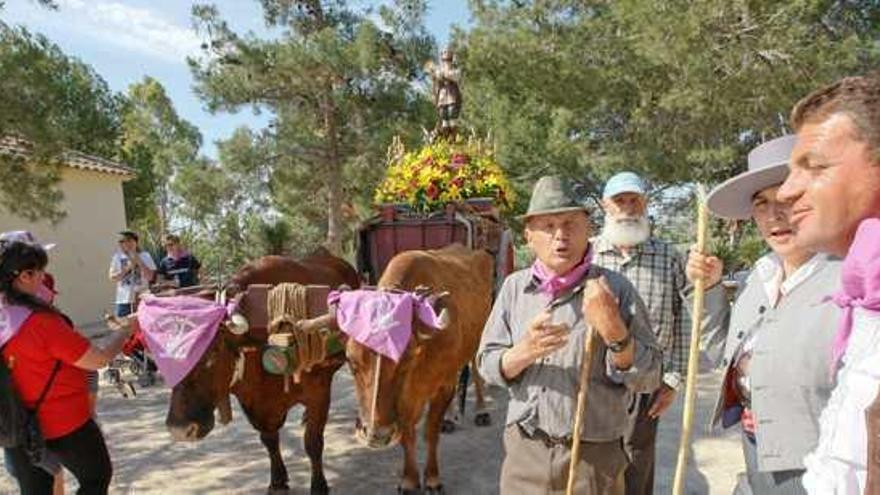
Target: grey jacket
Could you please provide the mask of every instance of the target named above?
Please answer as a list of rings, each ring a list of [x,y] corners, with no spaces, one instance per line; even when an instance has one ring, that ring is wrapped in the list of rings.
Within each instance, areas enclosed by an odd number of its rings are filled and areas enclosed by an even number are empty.
[[[759,470],[764,471],[803,469],[803,458],[818,444],[819,416],[830,396],[833,385],[833,376],[830,370],[831,341],[836,331],[840,312],[832,302],[824,300],[839,287],[840,262],[820,254],[818,264],[810,275],[779,301],[776,307],[771,307],[762,282],[754,269],[741,283],[733,306],[727,303],[720,284],[706,293],[706,312],[703,324],[703,343],[708,356],[718,358],[725,372],[712,417],[712,427],[720,424],[725,405],[724,388],[732,369],[733,361],[750,334],[758,334],[750,365],[751,399],[757,422],[756,432]]]
[[[486,325],[478,352],[479,371],[488,383],[508,388],[510,395],[507,424],[520,424],[528,433],[538,429],[553,437],[566,438],[571,437],[586,328],[582,311],[583,289],[587,279],[604,276],[618,301],[622,318],[632,335],[635,343],[635,358],[632,366],[624,372],[615,368],[604,344],[598,336],[599,346],[593,359],[582,440],[599,442],[619,439],[623,436],[627,418],[627,407],[634,392],[652,391],[659,386],[662,353],[652,332],[645,307],[633,285],[618,273],[593,265],[582,280],[572,289],[553,300],[538,290],[538,285],[528,269],[516,272],[505,280]],[[513,380],[508,381],[501,375],[501,355],[524,337],[531,321],[541,312],[551,306],[553,322],[570,324],[571,335],[565,347],[531,365]]]

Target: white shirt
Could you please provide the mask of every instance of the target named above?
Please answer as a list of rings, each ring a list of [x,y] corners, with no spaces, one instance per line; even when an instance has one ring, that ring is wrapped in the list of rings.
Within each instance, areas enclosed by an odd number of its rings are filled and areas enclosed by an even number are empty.
[[[143,280],[140,269],[133,269],[126,274],[122,279],[117,282],[116,295],[115,300],[116,304],[128,304],[133,303],[137,294],[147,289],[149,285],[149,280]],[[120,272],[132,262],[125,253],[115,252],[111,261],[111,272]],[[149,253],[144,250],[138,253],[143,264],[151,270],[156,270],[156,266],[152,258]]]
[[[783,263],[780,257],[773,252],[760,258],[755,264],[755,270],[764,288],[771,307],[777,306],[779,299],[790,293],[813,273],[823,258],[823,255],[816,254],[793,272],[789,277],[785,278]],[[751,352],[754,348],[759,337],[756,333],[752,333],[743,344],[742,352]]]
[[[755,269],[763,284],[771,306],[775,308],[780,297],[792,292],[797,286],[805,281],[816,269],[824,255],[817,254],[812,257],[793,272],[788,278],[784,278],[783,262],[776,253],[771,253],[759,259],[755,264]]]
[[[853,313],[853,329],[842,360],[843,364],[837,375],[837,384],[828,403],[820,416],[820,438],[816,449],[805,458],[806,473],[803,478],[803,484],[810,495],[861,495],[864,491],[867,479],[867,442],[866,409],[876,398],[880,384],[880,314],[856,307]]]

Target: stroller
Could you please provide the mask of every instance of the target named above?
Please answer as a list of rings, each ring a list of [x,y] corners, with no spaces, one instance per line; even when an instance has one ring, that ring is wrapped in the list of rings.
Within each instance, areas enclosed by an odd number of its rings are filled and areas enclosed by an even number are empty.
[[[123,379],[123,373],[127,372],[135,376],[137,385],[144,388],[154,385],[157,381],[157,367],[149,356],[140,331],[130,336],[124,344],[121,355],[112,360],[104,372],[105,379],[116,387],[124,397],[128,398],[136,396],[136,391],[131,382]]]

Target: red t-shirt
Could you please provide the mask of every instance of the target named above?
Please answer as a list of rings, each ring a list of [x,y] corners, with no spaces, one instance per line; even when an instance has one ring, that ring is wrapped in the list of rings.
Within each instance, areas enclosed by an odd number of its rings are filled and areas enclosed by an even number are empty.
[[[90,416],[86,371],[72,365],[86,353],[90,346],[89,341],[79,334],[58,315],[39,311],[31,315],[24,323],[15,337],[11,339],[3,349],[2,356],[11,371],[13,383],[25,407],[33,408],[46,385],[56,361],[60,360],[62,364],[38,412],[38,419],[43,436],[47,439],[59,438],[74,431],[86,423]]]

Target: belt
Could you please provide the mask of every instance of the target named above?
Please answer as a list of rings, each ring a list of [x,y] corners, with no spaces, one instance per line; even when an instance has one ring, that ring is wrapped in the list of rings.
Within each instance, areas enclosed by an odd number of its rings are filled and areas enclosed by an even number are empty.
[[[571,447],[572,443],[572,437],[558,437],[552,436],[541,430],[537,429],[529,435],[520,425],[520,429],[527,438],[533,440],[542,442],[547,448],[551,448],[559,446]]]

